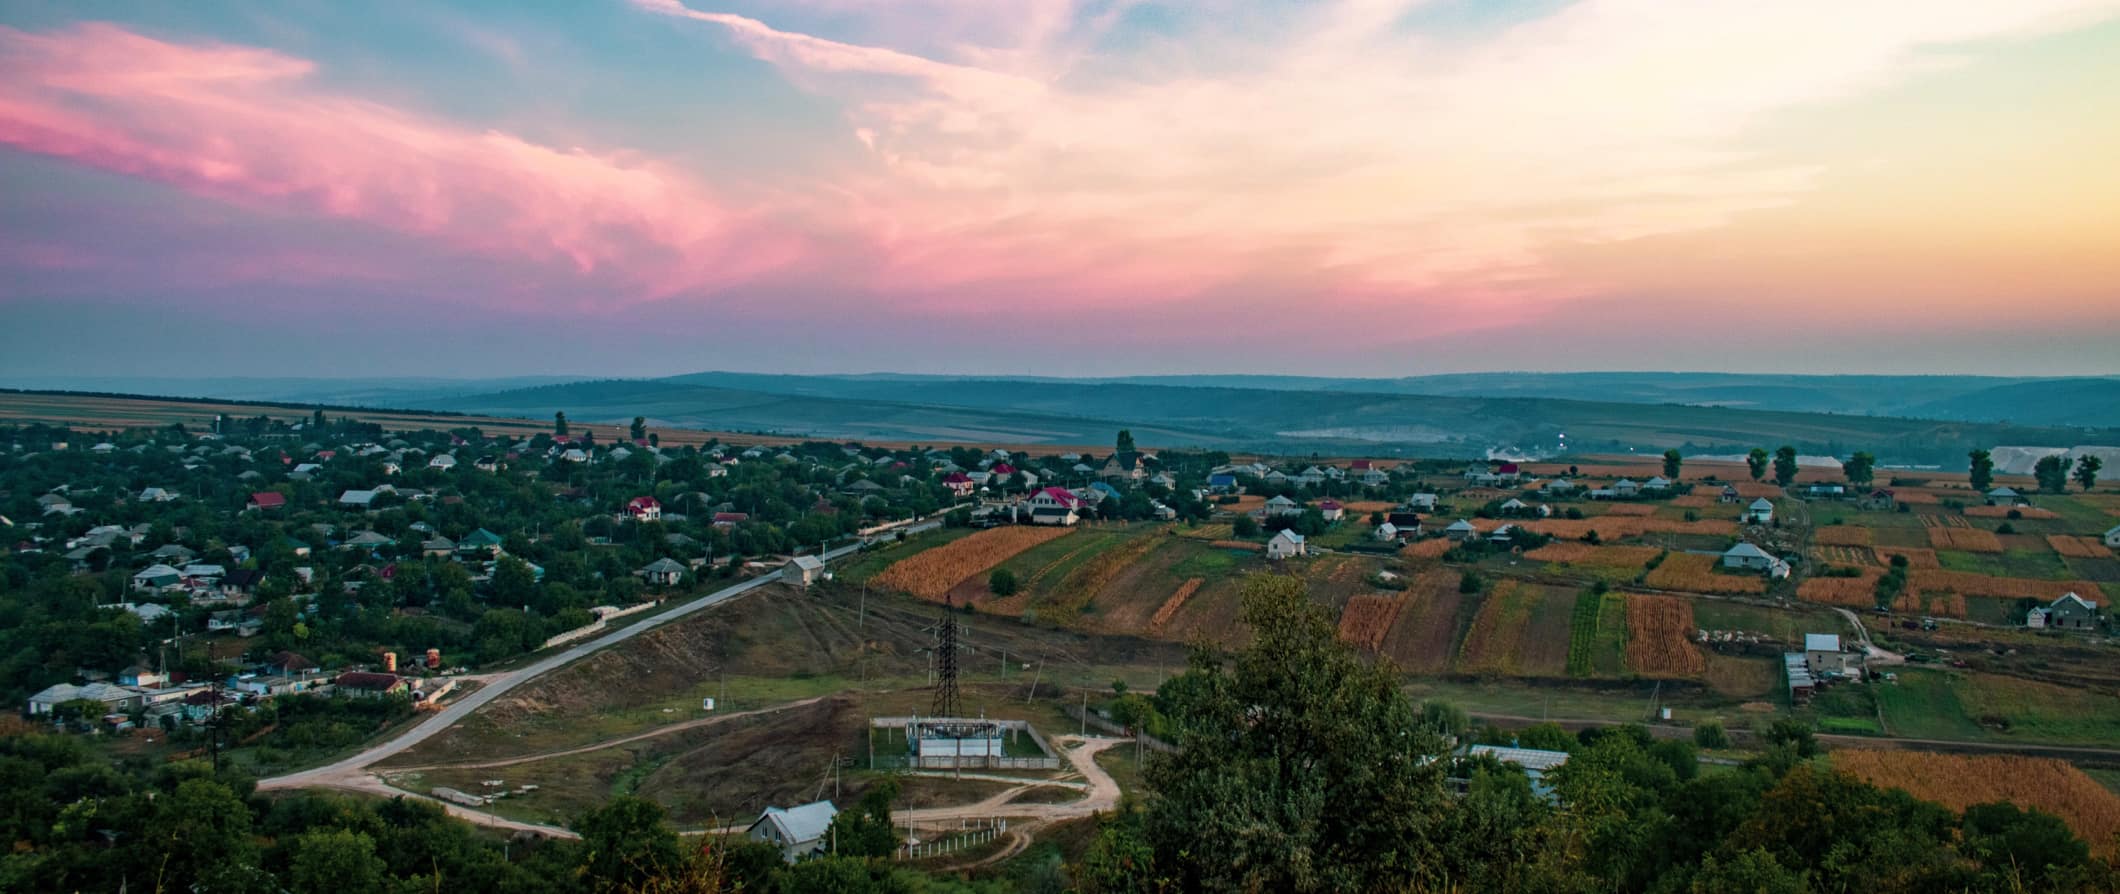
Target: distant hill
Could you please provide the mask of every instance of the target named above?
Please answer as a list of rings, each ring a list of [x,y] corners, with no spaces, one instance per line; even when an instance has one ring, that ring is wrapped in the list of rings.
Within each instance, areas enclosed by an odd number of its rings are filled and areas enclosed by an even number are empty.
[[[1895,462],[1957,461],[1969,447],[2002,444],[2069,446],[2086,440],[2083,430],[1680,404],[1623,403],[1530,397],[1469,397],[1369,392],[907,376],[768,376],[734,373],[708,373],[667,379],[579,382],[411,403],[410,408],[537,416],[563,411],[578,420],[619,422],[643,415],[657,424],[852,439],[1100,444],[1124,426],[1146,444],[1287,452],[1359,452],[1384,455],[1481,455],[1492,449],[1553,451],[1564,435],[1571,450],[1658,450],[1673,446],[1711,452],[1792,443],[1809,452],[1838,454],[1868,448]],[[2120,430],[2092,439],[2120,441]]]
[[[2021,424],[2098,427],[2111,426],[2120,416],[2120,380],[2097,378],[2044,380],[1999,385],[1906,407],[1905,413],[1929,418],[2012,422]]]

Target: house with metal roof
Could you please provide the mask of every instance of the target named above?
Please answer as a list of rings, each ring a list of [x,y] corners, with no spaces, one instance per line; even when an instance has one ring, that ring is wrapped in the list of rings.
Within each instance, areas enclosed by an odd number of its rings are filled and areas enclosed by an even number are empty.
[[[745,836],[750,840],[770,843],[780,848],[784,861],[790,864],[825,853],[829,846],[827,835],[838,810],[830,801],[819,801],[790,808],[768,807],[746,831]]]
[[[1290,529],[1282,529],[1266,545],[1266,558],[1277,560],[1307,554],[1307,544],[1304,537]]]
[[[1755,524],[1766,524],[1772,521],[1774,513],[1773,503],[1765,498],[1758,498],[1748,505],[1745,514],[1745,522]]]
[[[687,569],[684,565],[666,557],[657,560],[641,568],[637,573],[645,579],[649,584],[657,586],[675,586],[680,582]]]
[[[1550,802],[1558,801],[1554,788],[1545,781],[1548,774],[1566,763],[1570,756],[1567,752],[1492,745],[1474,745],[1466,750],[1469,757],[1491,757],[1506,765],[1516,766],[1528,776],[1534,793]]]
[[[1769,554],[1757,546],[1747,542],[1740,542],[1721,554],[1721,563],[1724,568],[1758,571],[1768,571],[1776,560]]]
[[[819,557],[812,555],[799,555],[792,558],[783,571],[784,580],[792,584],[806,587],[825,577],[825,564]]]

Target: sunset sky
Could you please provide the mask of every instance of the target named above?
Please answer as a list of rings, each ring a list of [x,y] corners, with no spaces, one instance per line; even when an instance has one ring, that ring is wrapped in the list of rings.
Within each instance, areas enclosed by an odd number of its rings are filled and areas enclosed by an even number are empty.
[[[2120,3],[2055,0],[1872,2],[1064,2],[1060,0],[583,0],[561,3],[124,2],[11,0],[0,7],[0,375],[656,375],[706,369],[1098,374],[1236,372],[1395,376],[1447,371],[1612,369],[2049,374],[2120,373]]]

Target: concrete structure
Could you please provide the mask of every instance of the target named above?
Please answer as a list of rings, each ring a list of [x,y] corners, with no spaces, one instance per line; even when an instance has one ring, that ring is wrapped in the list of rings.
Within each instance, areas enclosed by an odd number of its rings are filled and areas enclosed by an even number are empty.
[[[807,555],[798,555],[791,560],[782,572],[785,580],[792,584],[807,587],[824,578],[826,573],[824,563],[815,556]]]
[[[1804,664],[1814,678],[1859,675],[1861,667],[1860,656],[1843,650],[1839,636],[1832,634],[1805,634]]]

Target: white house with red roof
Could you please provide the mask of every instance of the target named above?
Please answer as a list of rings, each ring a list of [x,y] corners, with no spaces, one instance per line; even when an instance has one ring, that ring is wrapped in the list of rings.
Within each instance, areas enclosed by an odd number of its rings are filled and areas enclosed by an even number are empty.
[[[280,508],[286,506],[286,498],[284,494],[269,491],[265,492],[256,492],[251,495],[246,504],[246,510],[268,510]]]
[[[1336,522],[1342,519],[1344,515],[1344,507],[1338,502],[1327,498],[1316,505],[1326,522]]]
[[[951,473],[942,480],[943,486],[947,488],[956,496],[961,498],[970,496],[976,488],[976,484],[971,477],[960,471]]]
[[[662,517],[662,507],[659,501],[651,496],[641,496],[631,499],[625,506],[624,511],[627,516],[636,521],[660,521]]]
[[[1066,489],[1058,487],[1046,487],[1031,494],[1024,504],[1030,514],[1030,523],[1040,525],[1055,525],[1070,526],[1077,523],[1083,503],[1081,498]]]

